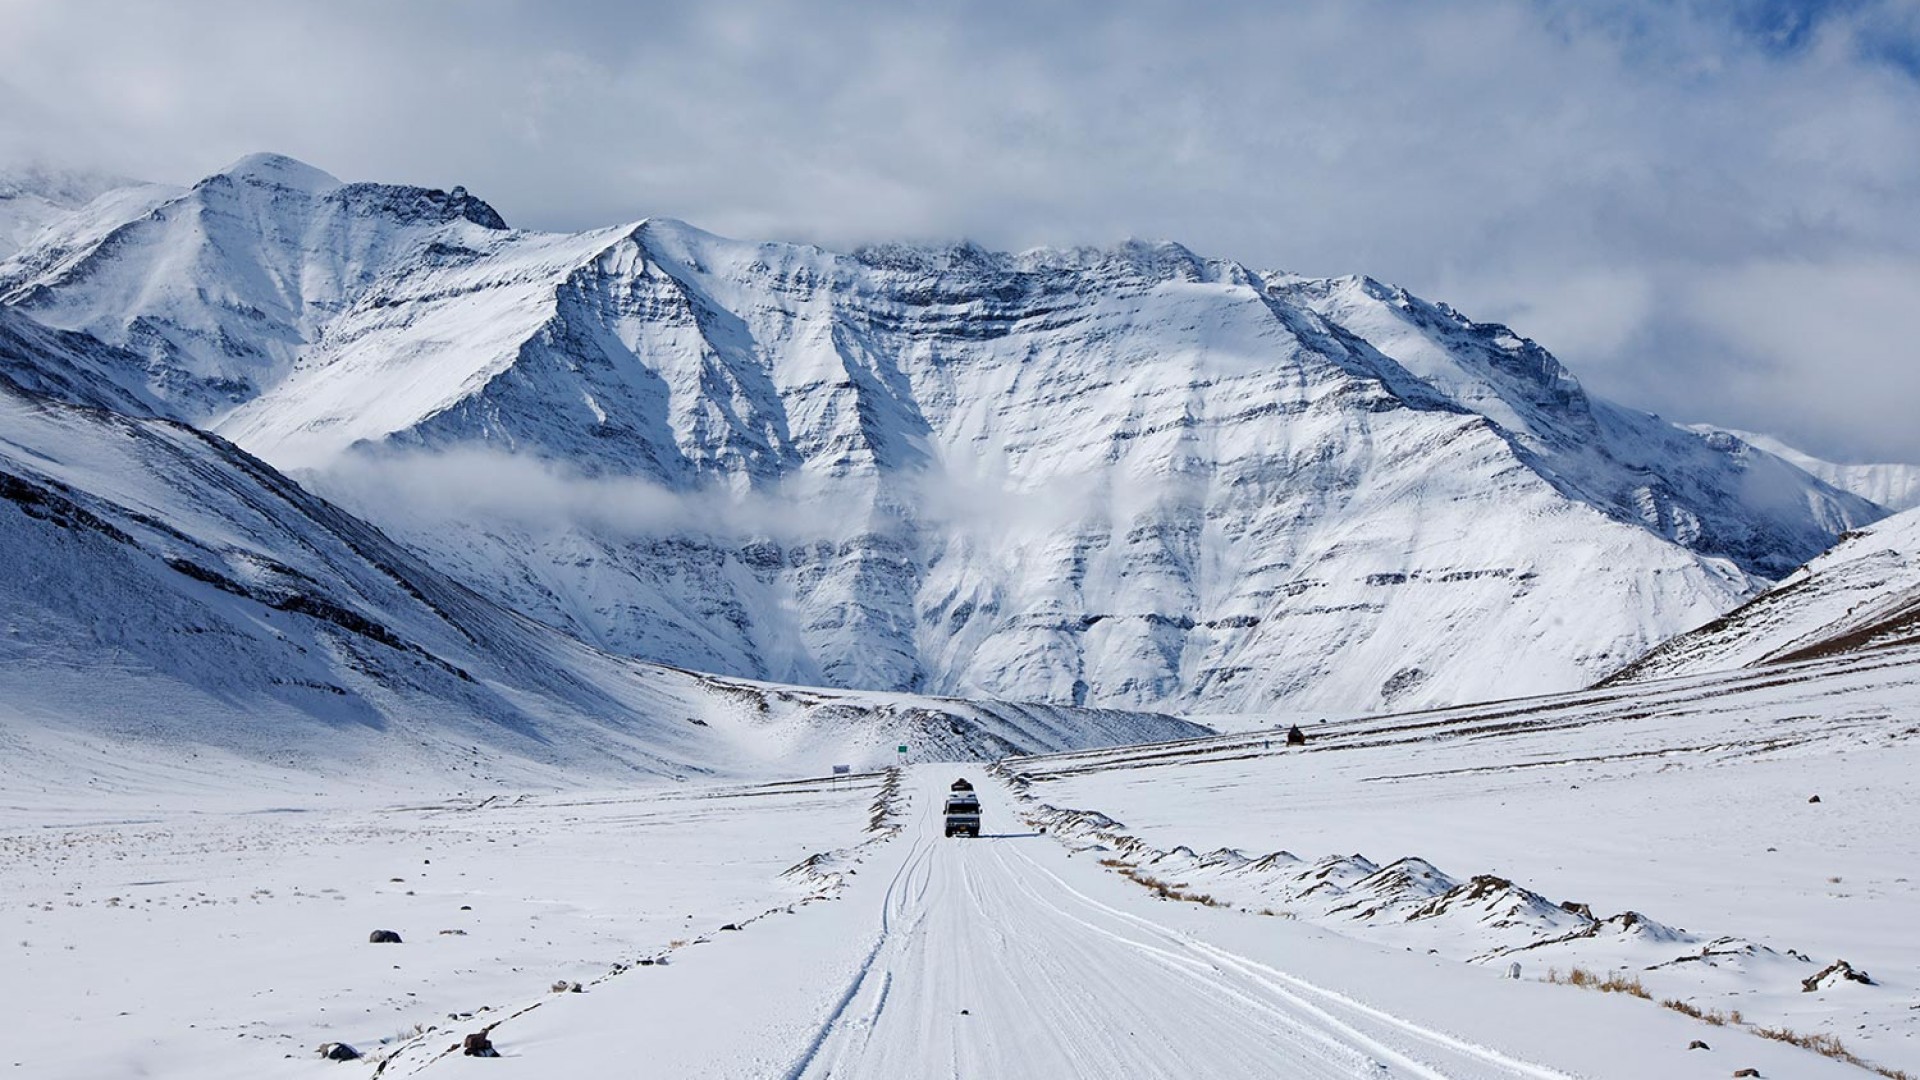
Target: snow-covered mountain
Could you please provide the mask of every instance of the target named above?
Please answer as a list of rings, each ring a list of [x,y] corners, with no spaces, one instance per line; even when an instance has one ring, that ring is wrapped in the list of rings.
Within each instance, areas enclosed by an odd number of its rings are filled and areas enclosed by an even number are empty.
[[[886,695],[815,692],[712,678],[602,654],[453,584],[376,530],[314,496],[225,440],[173,421],[139,416],[114,387],[90,383],[85,372],[114,358],[97,341],[44,331],[16,312],[0,310],[0,559],[10,570],[0,578],[0,711],[11,750],[45,739],[102,738],[171,751],[197,747],[368,772],[387,760],[524,777],[548,769],[606,773],[752,770],[773,759],[792,770],[886,752],[899,740],[924,755],[997,755],[1018,748],[1187,735],[1200,729],[1165,717]],[[45,371],[83,373],[57,386]]]
[[[1771,436],[1735,429],[1726,429],[1697,424],[1688,428],[1706,435],[1723,432],[1784,460],[1840,489],[1854,493],[1891,511],[1901,511],[1920,506],[1920,465],[1895,463],[1840,463],[1827,461],[1801,451]]]
[[[852,253],[725,240],[667,220],[565,236],[518,231],[466,192],[345,183],[287,158],[256,156],[181,192],[94,204],[0,267],[0,301],[120,348],[98,378],[178,419],[214,430],[351,507],[467,585],[607,650],[702,670],[777,681],[1137,707],[1353,710],[1499,697],[1583,686],[1677,632],[1724,612],[1882,510],[1746,443],[1693,433],[1590,397],[1552,357],[1524,338],[1363,278],[1308,279],[1202,258],[1171,243],[1020,254],[881,246]]]
[[[44,230],[106,192],[134,185],[125,179],[92,172],[35,165],[0,166],[0,259],[9,256],[30,243]]]
[[[1660,646],[1607,681],[1610,685],[1888,649],[1894,646],[1920,644],[1920,509],[1906,511],[1844,536],[1838,544],[1763,594],[1726,615]]]

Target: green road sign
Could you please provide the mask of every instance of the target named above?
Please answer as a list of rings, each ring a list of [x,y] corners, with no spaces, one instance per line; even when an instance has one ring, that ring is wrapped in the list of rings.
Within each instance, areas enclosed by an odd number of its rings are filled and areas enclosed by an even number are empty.
[[[908,752],[908,748],[905,744],[897,746],[897,753],[904,754]]]

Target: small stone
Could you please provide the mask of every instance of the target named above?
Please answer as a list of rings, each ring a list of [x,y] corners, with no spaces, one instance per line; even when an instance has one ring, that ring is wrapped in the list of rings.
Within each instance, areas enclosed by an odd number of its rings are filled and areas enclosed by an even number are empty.
[[[1711,1050],[1710,1046],[1703,1041],[1695,1039],[1689,1043],[1688,1050]]]
[[[357,1049],[348,1044],[340,1042],[324,1043],[319,1049],[320,1056],[326,1060],[337,1061],[346,1061],[359,1059],[363,1056]]]
[[[484,1031],[467,1034],[463,1042],[462,1051],[464,1056],[468,1056],[488,1058],[496,1058],[500,1056],[498,1052],[491,1043],[488,1034]]]
[[[1744,1068],[1736,1071],[1732,1074],[1734,1078],[1756,1077],[1762,1076],[1757,1068]]]
[[[1822,802],[1821,798],[1818,794],[1811,796],[1808,800],[1808,804],[1817,804]]]
[[[394,930],[373,930],[369,935],[369,943],[402,943],[402,937]]]

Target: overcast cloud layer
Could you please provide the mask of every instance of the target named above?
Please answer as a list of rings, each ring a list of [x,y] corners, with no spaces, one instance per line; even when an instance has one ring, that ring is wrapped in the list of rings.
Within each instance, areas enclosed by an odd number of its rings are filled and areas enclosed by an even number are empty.
[[[1366,273],[1515,328],[1557,352],[1594,391],[1673,417],[1764,430],[1831,457],[1920,461],[1920,46],[1920,0],[1825,3],[1377,2],[1190,4],[844,4],[813,13],[796,4],[468,3],[0,0],[0,158],[84,164],[142,178],[187,182],[255,149],[287,152],[344,177],[469,187],[518,225],[569,230],[664,214],[733,236],[808,240],[839,248],[874,239],[972,239],[999,248],[1171,238],[1207,254],[1312,274]]]

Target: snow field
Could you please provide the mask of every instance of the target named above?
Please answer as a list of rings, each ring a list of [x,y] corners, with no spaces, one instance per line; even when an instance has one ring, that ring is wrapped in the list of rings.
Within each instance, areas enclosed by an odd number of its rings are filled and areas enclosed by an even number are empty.
[[[1920,1072],[1920,947],[1911,923],[1919,909],[1920,725],[1915,724],[1920,678],[1908,653],[1648,684],[1632,689],[1358,721],[1307,724],[1308,747],[1288,750],[1280,732],[1014,761],[1032,804],[1080,812],[1046,815],[1083,844],[1099,844],[1138,874],[1250,910],[1266,910],[1379,943],[1469,961],[1501,973],[1517,961],[1527,982],[1577,968],[1638,979],[1652,996],[1808,1035],[1829,1035],[1874,1065]],[[1836,979],[1809,993],[1801,982],[1839,958],[1872,975],[1874,986]],[[1587,905],[1593,918],[1563,909],[1562,900]]]
[[[545,998],[556,980],[591,984],[621,964],[678,954],[674,946],[833,889],[833,878],[782,872],[814,855],[863,842],[878,779],[868,777],[745,788],[677,788],[644,792],[450,798],[374,805],[376,794],[285,796],[286,806],[234,797],[126,800],[88,820],[86,796],[19,798],[11,788],[0,811],[0,918],[9,962],[0,966],[0,1004],[9,1034],[0,1062],[12,1075],[53,1080],[114,1076],[270,1078],[341,1068],[319,1060],[318,1045],[341,1040],[376,1058],[405,1047],[432,1048]],[[375,929],[397,930],[402,944],[369,944]]]
[[[1736,1030],[1713,1035],[1709,1051],[1687,1050],[1697,1022],[1604,995],[1553,991],[1419,953],[1378,946],[1304,923],[1191,904],[1165,902],[1015,817],[1010,790],[969,766],[987,809],[986,831],[979,840],[941,838],[937,808],[956,765],[908,769],[900,835],[867,849],[838,900],[776,915],[678,954],[668,969],[624,976],[500,1025],[491,1032],[501,1060],[438,1056],[424,1074],[494,1076],[618,1075],[638,1069],[675,1078],[964,1077],[1026,1078],[1269,1077],[1569,1078],[1724,1077],[1736,1067],[1758,1067],[1765,1076],[1851,1077],[1858,1071]]]
[[[394,791],[296,792],[282,775],[272,796],[36,793],[0,811],[0,899],[15,960],[0,976],[0,1004],[18,1031],[5,1056],[24,1077],[341,1075],[315,1054],[320,1043],[345,1040],[383,1063],[382,1077],[486,1072],[492,1076],[656,1074],[690,1078],[967,1076],[1024,1077],[1708,1077],[1757,1066],[1765,1076],[1853,1076],[1859,1071],[1732,1028],[1716,1029],[1642,1002],[1501,978],[1501,972],[1309,921],[1163,899],[1101,864],[1102,853],[1021,820],[1013,792],[975,765],[910,768],[886,830],[871,832],[879,778],[608,793],[473,796],[396,801]],[[979,783],[987,810],[983,838],[941,838],[939,798],[957,770]],[[467,1032],[486,1029],[503,1057],[483,1062],[449,1051]],[[368,944],[372,929],[398,930],[403,944]],[[1236,820],[1264,812],[1242,792]]]

